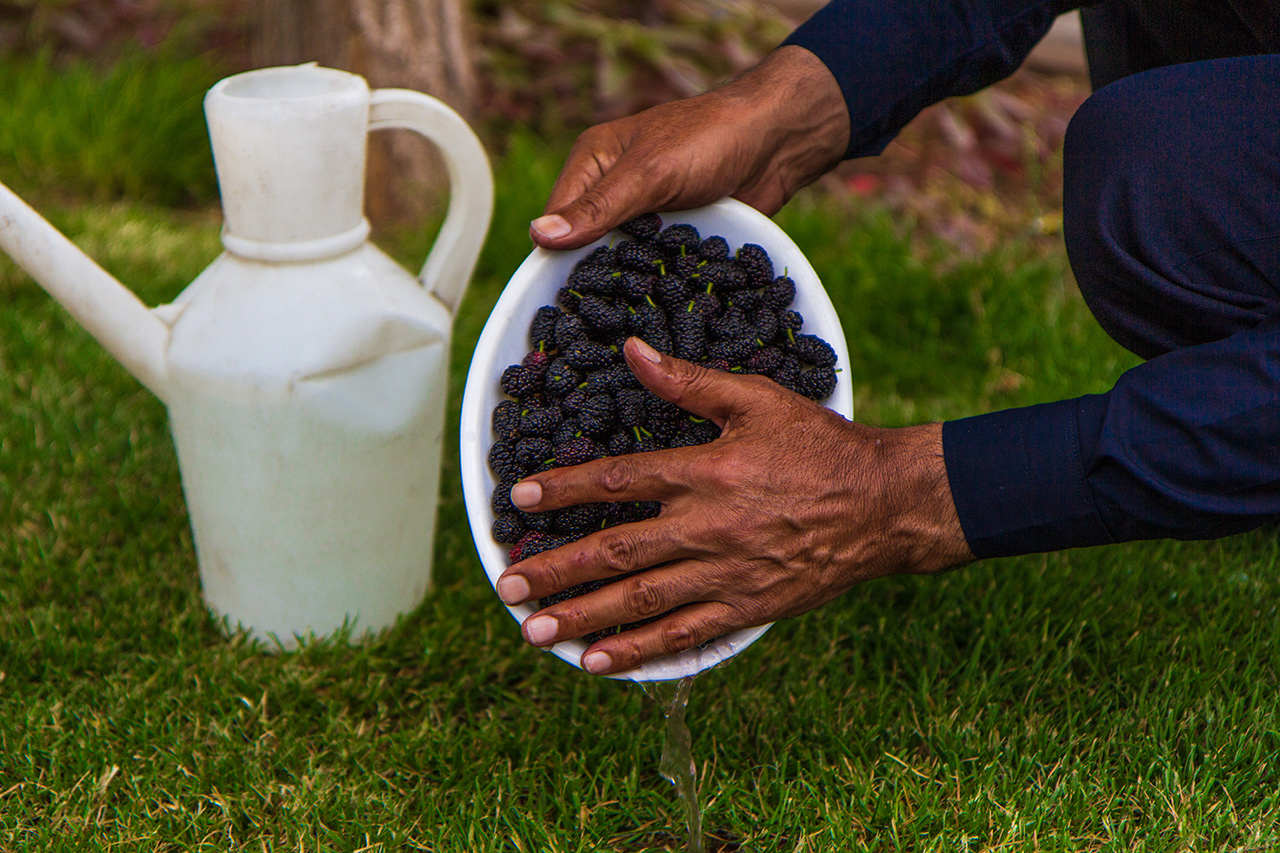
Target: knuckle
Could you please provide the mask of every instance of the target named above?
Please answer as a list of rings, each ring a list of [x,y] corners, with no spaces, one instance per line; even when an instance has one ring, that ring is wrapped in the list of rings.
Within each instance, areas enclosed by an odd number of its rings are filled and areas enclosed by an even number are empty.
[[[695,645],[698,640],[692,625],[682,620],[672,619],[663,625],[659,637],[659,642],[664,653],[669,655],[684,651]]]
[[[591,222],[600,222],[608,219],[612,206],[607,198],[601,193],[595,190],[589,190],[578,198],[575,203],[578,210]]]
[[[660,614],[665,610],[665,597],[659,585],[652,580],[641,577],[636,579],[624,591],[625,605],[630,613],[643,617],[647,617]]]
[[[599,474],[599,485],[605,491],[611,494],[625,492],[637,480],[637,472],[635,463],[629,456],[613,457],[601,470]]]
[[[599,546],[599,557],[602,567],[615,574],[621,574],[632,570],[635,566],[636,555],[638,551],[638,545],[631,535],[617,531],[612,531],[603,536]]]
[[[536,478],[543,491],[542,499],[539,503],[539,508],[558,508],[569,504],[572,498],[572,483],[569,476],[553,472],[546,476],[540,476]]]
[[[589,618],[581,606],[573,603],[563,603],[551,614],[557,619],[558,633],[561,638],[578,637],[590,632]]]

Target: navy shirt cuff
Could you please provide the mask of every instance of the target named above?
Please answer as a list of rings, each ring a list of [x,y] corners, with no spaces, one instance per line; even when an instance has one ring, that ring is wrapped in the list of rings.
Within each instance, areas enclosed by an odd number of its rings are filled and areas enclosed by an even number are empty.
[[[1076,399],[990,413],[943,424],[944,461],[959,519],[971,550],[979,558],[1007,556],[1110,543],[1114,541],[1097,510],[1086,482],[1084,459],[1097,440],[1098,426],[1105,412],[1106,400],[1101,394]]]

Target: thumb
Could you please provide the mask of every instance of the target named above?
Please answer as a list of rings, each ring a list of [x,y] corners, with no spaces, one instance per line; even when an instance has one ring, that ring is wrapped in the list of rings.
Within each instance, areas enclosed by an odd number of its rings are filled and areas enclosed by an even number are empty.
[[[725,372],[702,367],[659,352],[637,337],[627,339],[624,348],[624,356],[633,373],[644,386],[660,397],[679,406],[697,416],[710,419],[722,428],[733,412],[742,410],[749,392],[744,387],[741,378]]]
[[[648,210],[653,203],[639,174],[625,163],[619,163],[596,183],[563,206],[531,221],[530,236],[541,247],[551,249],[572,249],[585,245],[607,234],[611,229]]]

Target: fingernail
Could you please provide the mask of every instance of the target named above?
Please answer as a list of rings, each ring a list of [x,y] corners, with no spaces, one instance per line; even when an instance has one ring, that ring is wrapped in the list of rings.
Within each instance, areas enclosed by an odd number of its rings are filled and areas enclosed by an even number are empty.
[[[600,651],[586,653],[582,660],[582,666],[589,672],[595,674],[600,674],[610,669],[612,665],[612,661],[610,657],[607,653]]]
[[[558,628],[557,621],[551,616],[534,616],[525,623],[525,631],[530,643],[537,645],[543,645],[551,641],[555,638]]]
[[[542,491],[540,484],[535,481],[523,481],[516,484],[511,490],[510,499],[517,507],[527,508],[535,506],[541,501]]]
[[[497,593],[504,603],[514,606],[522,603],[528,599],[531,591],[527,580],[521,576],[515,575],[511,576],[505,576],[499,579],[496,586]]]
[[[553,214],[539,217],[530,222],[532,229],[542,236],[551,239],[562,237],[572,232],[572,227],[568,221],[561,216]]]
[[[661,359],[661,355],[655,350],[640,338],[636,337],[636,342],[635,347],[638,355],[650,362],[656,364],[660,363]]]

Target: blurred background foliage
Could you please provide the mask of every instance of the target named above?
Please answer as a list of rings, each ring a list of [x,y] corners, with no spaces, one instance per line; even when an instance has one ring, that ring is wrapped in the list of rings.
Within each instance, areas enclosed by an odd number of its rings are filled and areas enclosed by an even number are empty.
[[[741,0],[625,0],[480,2],[469,7],[476,62],[484,81],[480,104],[482,117],[525,123],[555,122],[559,128],[578,127],[627,114],[670,99],[695,94],[748,67],[785,37],[804,15],[776,4]],[[140,49],[204,55],[230,71],[247,67],[253,19],[250,0],[1,0],[0,5],[0,50],[6,54],[49,55],[54,62],[109,62]]]
[[[99,200],[125,197],[168,205],[205,205],[217,200],[200,103],[204,90],[221,76],[255,66],[317,59],[364,74],[375,85],[405,85],[443,96],[472,119],[492,154],[502,157],[514,138],[525,131],[565,145],[586,126],[697,93],[749,67],[822,3],[816,0],[386,0],[0,0],[0,156],[13,165],[2,178],[29,192],[64,192]],[[914,121],[880,157],[847,162],[823,183],[823,190],[859,206],[888,207],[906,231],[943,240],[970,258],[994,248],[1010,236],[1056,250],[1060,228],[1061,142],[1070,115],[1089,92],[1081,64],[1073,73],[1025,71],[983,93],[933,106]],[[405,72],[403,65],[423,59],[412,34],[399,33],[398,54],[352,50],[349,43],[365,36],[344,33],[352,8],[383,16],[372,32],[393,35],[397,13],[453,7],[465,24],[466,104]],[[377,173],[406,183],[412,171],[401,160]],[[397,183],[371,174],[371,191]],[[425,211],[418,209],[395,219],[421,222]],[[296,45],[294,52],[266,49],[275,42]],[[269,26],[298,29],[268,38]]]

